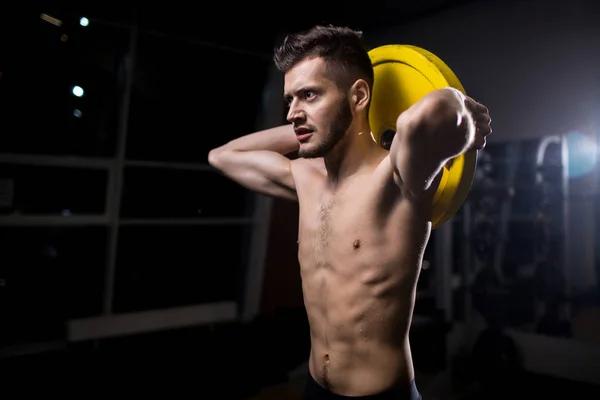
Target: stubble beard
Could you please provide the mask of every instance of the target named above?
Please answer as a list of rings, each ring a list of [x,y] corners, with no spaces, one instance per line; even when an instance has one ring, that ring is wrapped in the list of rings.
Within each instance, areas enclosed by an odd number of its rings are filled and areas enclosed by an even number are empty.
[[[312,148],[301,148],[298,152],[298,156],[304,158],[309,159],[325,157],[328,154],[344,139],[345,135],[351,124],[353,118],[350,106],[345,98],[340,101],[340,102],[334,119],[330,125],[322,139],[322,141]]]

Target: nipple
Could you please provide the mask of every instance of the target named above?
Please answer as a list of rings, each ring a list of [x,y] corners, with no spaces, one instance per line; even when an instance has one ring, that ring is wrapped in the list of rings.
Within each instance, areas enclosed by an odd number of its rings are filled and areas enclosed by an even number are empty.
[[[354,249],[358,249],[359,248],[361,244],[360,239],[359,241],[358,239],[354,241],[353,245]]]

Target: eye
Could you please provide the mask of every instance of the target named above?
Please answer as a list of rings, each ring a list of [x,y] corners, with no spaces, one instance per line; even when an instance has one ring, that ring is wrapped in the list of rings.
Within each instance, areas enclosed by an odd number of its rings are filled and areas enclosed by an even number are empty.
[[[304,93],[305,98],[309,99],[313,98],[316,94],[314,91],[310,90],[305,90]]]

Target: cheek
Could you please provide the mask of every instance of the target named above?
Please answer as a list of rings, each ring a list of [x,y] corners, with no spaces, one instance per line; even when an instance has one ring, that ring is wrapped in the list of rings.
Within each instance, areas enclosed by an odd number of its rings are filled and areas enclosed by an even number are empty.
[[[338,108],[334,104],[326,107],[318,107],[313,111],[314,120],[317,125],[324,125],[326,126],[330,124],[335,120],[337,113]]]

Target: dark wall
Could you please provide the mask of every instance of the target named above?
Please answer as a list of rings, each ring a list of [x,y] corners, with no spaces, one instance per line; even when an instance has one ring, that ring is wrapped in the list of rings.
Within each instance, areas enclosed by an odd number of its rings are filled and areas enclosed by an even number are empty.
[[[411,44],[426,48],[442,58],[456,73],[468,93],[489,107],[492,114],[495,134],[490,137],[490,141],[506,141],[559,134],[575,129],[584,129],[590,122],[599,118],[600,88],[600,5],[592,0],[555,1],[478,1],[444,11],[396,28],[365,32],[372,47],[388,44]]]
[[[277,200],[273,202],[268,252],[266,261],[260,312],[264,315],[271,316],[280,311],[292,310],[303,307],[303,301],[301,287],[300,269],[297,254],[298,208],[296,203],[282,200]]]

